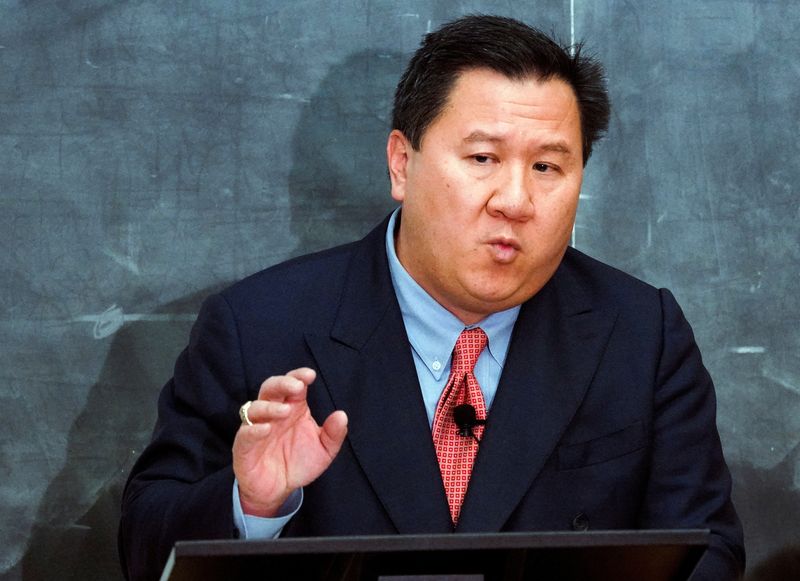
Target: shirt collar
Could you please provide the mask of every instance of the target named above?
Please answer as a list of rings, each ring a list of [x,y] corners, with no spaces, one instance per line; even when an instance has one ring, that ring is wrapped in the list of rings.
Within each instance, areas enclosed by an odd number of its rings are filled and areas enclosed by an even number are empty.
[[[513,327],[521,306],[517,306],[490,315],[474,325],[465,326],[463,322],[441,305],[422,288],[408,273],[400,262],[396,254],[394,240],[394,233],[400,218],[400,207],[393,212],[388,225],[386,237],[386,247],[391,277],[411,346],[437,381],[449,366],[449,361],[457,339],[461,332],[466,328],[481,327],[487,335],[489,352],[494,360],[502,367],[507,353]]]

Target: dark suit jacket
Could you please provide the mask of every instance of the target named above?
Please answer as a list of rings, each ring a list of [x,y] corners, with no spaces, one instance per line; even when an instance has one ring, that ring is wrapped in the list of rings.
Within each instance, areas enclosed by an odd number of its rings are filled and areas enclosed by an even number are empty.
[[[255,275],[206,300],[189,341],[159,399],[159,418],[152,441],[135,466],[124,495],[119,547],[130,578],[156,578],[175,540],[233,538],[231,445],[239,425],[238,407],[255,396],[264,378],[304,365],[318,370],[318,378],[309,390],[309,405],[318,422],[338,408],[349,415],[349,435],[333,465],[305,490],[303,507],[282,532],[286,535],[330,535],[452,532],[449,512],[407,336],[390,279],[384,244],[386,221],[362,241],[284,263]],[[744,563],[741,528],[730,500],[731,479],[723,458],[715,422],[715,395],[690,329],[670,292],[656,289],[570,249],[554,277],[520,311],[456,532],[644,528],[710,528],[713,542],[694,579],[735,580]]]

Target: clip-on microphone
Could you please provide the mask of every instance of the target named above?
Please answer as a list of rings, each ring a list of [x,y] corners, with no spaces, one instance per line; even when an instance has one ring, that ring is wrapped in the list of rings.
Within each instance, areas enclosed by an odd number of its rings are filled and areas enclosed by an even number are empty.
[[[485,425],[486,419],[477,419],[475,408],[469,404],[462,404],[453,408],[453,418],[456,425],[461,436],[474,438],[480,445],[480,441],[475,435],[473,431],[473,427],[479,425]]]

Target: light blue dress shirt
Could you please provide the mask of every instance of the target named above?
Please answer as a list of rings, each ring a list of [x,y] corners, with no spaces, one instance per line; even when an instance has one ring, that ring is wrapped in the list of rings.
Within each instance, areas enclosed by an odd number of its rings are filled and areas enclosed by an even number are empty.
[[[431,426],[439,398],[447,382],[451,365],[452,354],[457,338],[464,329],[479,327],[488,335],[488,347],[481,354],[473,370],[483,392],[487,412],[491,408],[508,351],[512,331],[519,312],[519,306],[489,315],[477,324],[467,326],[430,296],[408,273],[397,258],[394,241],[394,232],[401,212],[399,207],[391,216],[386,233],[386,247],[391,277],[409,340],[429,423]],[[275,518],[261,518],[243,514],[238,493],[238,484],[235,480],[233,488],[234,523],[243,539],[276,538],[285,525],[302,505],[302,490],[296,491],[287,500]]]
[[[408,273],[397,258],[393,236],[400,209],[396,209],[392,215],[387,229],[386,246],[391,277],[409,340],[430,426],[440,396],[447,382],[451,366],[452,354],[457,338],[464,329],[479,327],[488,335],[488,347],[481,354],[473,370],[482,390],[488,412],[493,402],[508,350],[512,331],[519,312],[519,306],[492,314],[476,324],[467,326],[430,296]]]

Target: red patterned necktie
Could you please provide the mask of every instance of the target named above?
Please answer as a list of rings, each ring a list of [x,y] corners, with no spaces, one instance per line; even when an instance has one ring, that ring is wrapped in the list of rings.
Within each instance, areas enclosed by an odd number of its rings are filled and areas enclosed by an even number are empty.
[[[457,524],[464,497],[467,489],[478,448],[478,443],[475,438],[460,435],[453,417],[453,409],[460,404],[471,404],[475,409],[477,418],[482,419],[486,417],[486,410],[483,395],[473,371],[479,356],[488,342],[487,334],[479,327],[462,331],[455,345],[449,378],[438,403],[433,422],[432,434],[453,523]],[[479,440],[483,432],[483,425],[478,425],[472,429]]]

